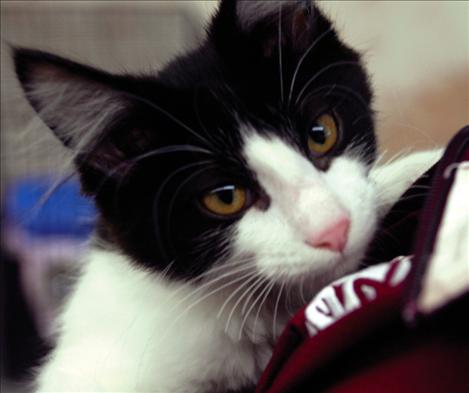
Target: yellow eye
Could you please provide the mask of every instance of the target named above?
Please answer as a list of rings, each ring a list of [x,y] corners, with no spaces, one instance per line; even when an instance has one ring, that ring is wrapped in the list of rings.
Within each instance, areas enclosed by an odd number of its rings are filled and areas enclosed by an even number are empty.
[[[206,194],[202,198],[202,202],[205,208],[211,212],[223,216],[229,216],[238,213],[246,206],[247,198],[247,193],[245,189],[234,185],[228,185],[213,190]]]
[[[323,114],[316,119],[309,131],[308,140],[308,147],[311,152],[315,154],[324,154],[331,150],[337,142],[338,138],[338,131],[336,122],[333,116],[329,114]]]

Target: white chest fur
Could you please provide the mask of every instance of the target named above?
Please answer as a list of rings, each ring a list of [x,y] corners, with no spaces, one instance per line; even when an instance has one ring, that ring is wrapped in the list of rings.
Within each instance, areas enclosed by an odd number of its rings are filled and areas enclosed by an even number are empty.
[[[213,295],[197,303],[201,295],[185,284],[169,283],[157,276],[133,267],[130,261],[119,255],[102,251],[93,251],[86,269],[62,316],[61,322],[62,326],[57,348],[41,372],[38,382],[39,392],[124,392],[202,392],[208,385],[215,389],[220,385],[227,389],[235,389],[248,383],[254,383],[268,359],[272,347],[262,338],[256,345],[247,337],[237,340],[240,315],[233,315],[233,335],[225,331],[225,319],[216,317],[225,297]]]

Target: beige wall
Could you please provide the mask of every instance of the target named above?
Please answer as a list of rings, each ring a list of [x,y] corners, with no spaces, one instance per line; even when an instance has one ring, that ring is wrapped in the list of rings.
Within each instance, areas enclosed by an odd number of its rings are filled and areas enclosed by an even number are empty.
[[[404,148],[421,148],[445,143],[458,128],[469,122],[469,3],[464,1],[320,1],[320,5],[337,23],[337,27],[345,40],[364,52],[376,92],[375,108],[378,112],[378,129],[383,149],[387,149],[389,154]],[[58,167],[63,159],[56,153],[62,150],[37,119],[32,122],[33,114],[22,98],[13,74],[5,41],[15,44],[37,47],[75,58],[114,71],[128,70],[132,71],[147,70],[152,66],[158,67],[183,48],[190,47],[202,36],[202,24],[216,8],[216,1],[120,1],[55,1],[43,2],[3,1],[2,5],[1,84],[2,95],[2,171],[5,176]]]

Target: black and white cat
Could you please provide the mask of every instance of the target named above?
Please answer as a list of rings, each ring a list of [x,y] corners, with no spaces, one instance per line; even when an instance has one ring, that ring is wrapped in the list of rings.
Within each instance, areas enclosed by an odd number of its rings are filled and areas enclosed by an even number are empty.
[[[273,344],[289,316],[324,284],[357,268],[381,215],[436,158],[438,153],[420,153],[381,168],[374,168],[376,149],[370,86],[358,54],[341,42],[327,19],[309,1],[245,1],[223,0],[209,27],[206,40],[198,48],[176,59],[155,75],[112,75],[47,53],[17,48],[14,53],[17,75],[32,106],[61,141],[72,150],[84,193],[93,198],[100,212],[95,244],[88,255],[86,266],[62,314],[56,348],[44,364],[37,378],[38,392],[231,392],[252,389],[270,356]]]

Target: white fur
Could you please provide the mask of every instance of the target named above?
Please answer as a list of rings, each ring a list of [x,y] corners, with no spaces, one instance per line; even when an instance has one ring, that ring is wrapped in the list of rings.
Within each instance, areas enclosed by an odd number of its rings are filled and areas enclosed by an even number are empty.
[[[242,218],[237,226],[236,243],[237,252],[254,255],[259,270],[273,279],[281,281],[284,277],[299,280],[309,275],[310,280],[317,281],[322,284],[356,268],[375,229],[377,215],[374,184],[368,180],[366,166],[353,157],[345,156],[334,159],[328,171],[323,172],[315,168],[313,164],[291,146],[276,137],[268,138],[248,132],[245,144],[245,154],[249,165],[256,173],[260,183],[267,193],[271,201],[269,208],[265,211],[258,209],[251,209]],[[343,253],[310,247],[304,242],[313,235],[322,231],[343,214],[347,214],[351,221],[348,240]]]
[[[62,316],[62,331],[55,350],[39,376],[39,392],[168,392],[187,393],[201,392],[212,384],[213,388],[238,389],[246,383],[254,383],[265,365],[271,350],[266,337],[255,344],[245,335],[239,341],[236,334],[225,333],[226,318],[216,318],[227,294],[214,294],[197,303],[204,293],[192,291],[198,287],[167,281],[159,276],[132,266],[128,259],[120,255],[102,251],[92,251],[86,269]],[[260,322],[258,328],[263,329]]]
[[[398,158],[389,163],[372,168],[370,175],[376,186],[379,191],[377,196],[379,207],[379,213],[381,217],[385,215],[392,206],[407,189],[422,175],[441,158],[444,149],[434,149],[432,150],[417,152]]]

